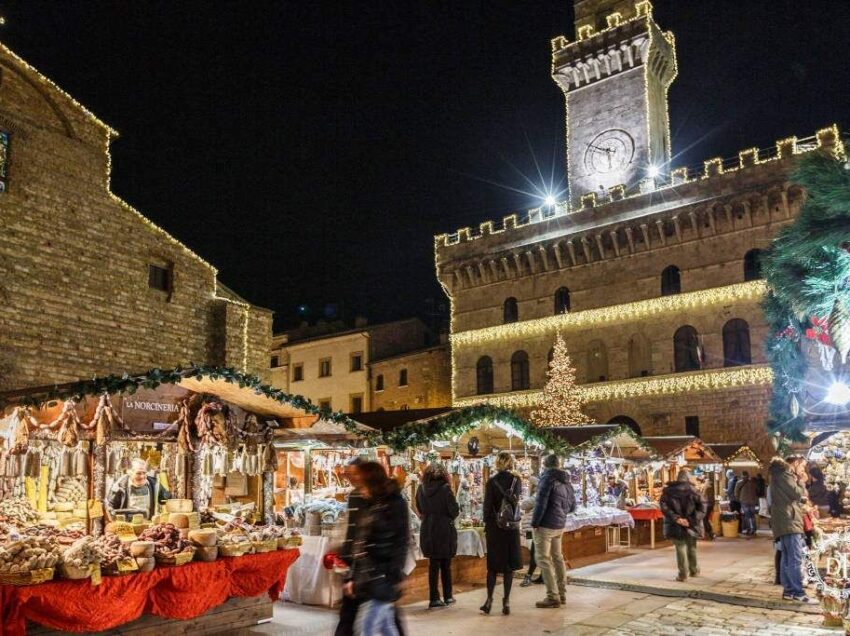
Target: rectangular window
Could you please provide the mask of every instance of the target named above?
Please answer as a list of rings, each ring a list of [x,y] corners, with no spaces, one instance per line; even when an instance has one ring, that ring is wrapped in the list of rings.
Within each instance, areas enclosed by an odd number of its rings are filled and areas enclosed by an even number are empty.
[[[376,376],[375,387],[375,392],[379,392],[384,390],[384,378],[383,374],[380,374]]]
[[[276,368],[281,365],[279,365],[279,356],[272,356],[271,358],[271,362],[270,364],[271,368]]]
[[[694,436],[695,437],[699,437],[700,430],[699,423],[699,416],[685,416],[685,423],[686,435]]]
[[[323,398],[318,401],[318,404],[321,409],[325,410],[330,411],[332,407],[331,404],[331,398]]]
[[[324,358],[319,360],[319,377],[330,377],[332,373],[331,358]]]
[[[356,352],[351,354],[351,360],[350,371],[353,372],[361,371],[363,368],[363,356],[362,352]]]
[[[304,377],[303,370],[303,363],[299,363],[294,365],[293,366],[293,382],[303,381]]]
[[[407,369],[401,369],[399,372],[399,386],[407,386],[408,384],[408,374]]]
[[[8,133],[0,131],[0,193],[5,192],[7,187],[8,177],[9,151],[9,143],[10,139]]]
[[[151,264],[149,264],[149,275],[148,279],[149,287],[156,290],[165,292],[170,294],[172,290],[172,268]]]
[[[349,412],[352,414],[358,414],[362,412],[363,408],[363,394],[354,394],[350,396],[350,407]]]

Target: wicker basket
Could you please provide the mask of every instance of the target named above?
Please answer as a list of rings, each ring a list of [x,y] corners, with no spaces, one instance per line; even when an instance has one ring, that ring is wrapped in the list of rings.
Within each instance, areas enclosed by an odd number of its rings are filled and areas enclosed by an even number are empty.
[[[270,540],[256,541],[251,542],[253,549],[254,553],[265,553],[273,551],[277,549],[277,539],[268,539]]]
[[[39,584],[52,580],[55,574],[55,568],[45,568],[19,573],[8,573],[0,574],[0,584],[5,585],[23,586]]]
[[[226,544],[218,546],[219,552],[219,556],[230,557],[235,557],[242,556],[248,552],[251,548],[251,544],[247,542],[243,542],[235,544]]]
[[[156,561],[158,565],[180,566],[192,561],[194,557],[194,551],[184,551],[172,556],[163,556],[159,554],[155,554]]]
[[[77,567],[63,562],[60,566],[61,575],[65,578],[71,580],[79,580],[89,578],[93,575],[95,569],[99,570],[100,566],[97,564],[91,564],[84,567]]]
[[[293,536],[286,540],[286,545],[284,546],[288,549],[291,549],[299,547],[303,545],[303,538],[299,535]]]
[[[277,540],[277,549],[279,550],[286,549],[288,546],[288,541],[290,540],[284,537],[279,537]]]

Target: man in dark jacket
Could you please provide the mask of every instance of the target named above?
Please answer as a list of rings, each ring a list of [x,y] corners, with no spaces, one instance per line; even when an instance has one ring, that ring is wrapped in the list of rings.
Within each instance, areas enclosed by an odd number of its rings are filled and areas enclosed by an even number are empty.
[[[684,469],[679,472],[677,480],[668,483],[664,489],[659,504],[664,517],[664,536],[672,541],[675,547],[678,567],[677,581],[686,581],[689,576],[699,576],[696,547],[698,538],[702,536],[705,508],[702,496],[690,482],[690,473]]]
[[[545,599],[536,603],[537,608],[557,608],[566,602],[566,569],[562,548],[562,537],[566,523],[567,515],[576,509],[575,495],[566,472],[560,469],[560,461],[557,455],[550,455],[543,460],[545,470],[539,482],[537,498],[532,518],[533,537],[536,559],[543,576],[547,595]]]
[[[735,499],[740,502],[743,524],[742,534],[747,535],[755,535],[757,531],[757,513],[759,500],[758,491],[758,483],[750,477],[748,471],[743,471],[741,479],[737,483],[735,487]]]

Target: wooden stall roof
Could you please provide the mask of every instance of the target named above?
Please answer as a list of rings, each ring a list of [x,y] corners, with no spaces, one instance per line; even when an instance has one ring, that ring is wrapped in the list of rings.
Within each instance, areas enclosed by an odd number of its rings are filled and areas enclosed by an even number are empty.
[[[657,437],[646,437],[642,439],[661,456],[669,459],[684,454],[686,462],[695,463],[722,463],[720,457],[702,440],[693,436],[661,436]]]
[[[363,437],[347,430],[343,424],[321,419],[317,419],[310,427],[290,428],[279,428],[275,430],[274,440],[277,447],[282,448],[289,446],[296,447],[308,446],[316,448],[330,448],[344,446],[348,447],[357,446],[362,446],[364,442]],[[359,433],[364,434],[375,432],[374,428],[358,423],[356,428]]]
[[[591,451],[602,445],[609,445],[617,450],[616,456],[639,461],[651,459],[657,452],[628,427],[617,424],[602,424],[570,427],[555,427],[548,429],[555,435],[576,449],[578,453]]]
[[[207,378],[198,379],[192,378],[184,378],[177,385],[193,392],[214,395],[245,410],[262,416],[284,418],[294,418],[304,416],[308,414],[304,409],[296,407],[289,403],[282,403],[272,399],[248,387],[241,387],[237,384],[229,383],[222,379],[214,380]]]
[[[733,461],[744,462],[750,462],[754,464],[760,465],[761,463],[757,455],[750,447],[743,443],[714,443],[706,445],[726,464]]]

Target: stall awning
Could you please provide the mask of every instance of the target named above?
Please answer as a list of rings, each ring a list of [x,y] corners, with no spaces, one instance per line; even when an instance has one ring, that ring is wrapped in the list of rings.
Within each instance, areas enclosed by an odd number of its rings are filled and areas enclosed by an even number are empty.
[[[297,428],[280,428],[275,431],[274,440],[276,448],[333,448],[363,446],[366,439],[372,434],[377,434],[376,429],[359,423],[355,423],[355,432],[349,431],[343,424],[322,419],[318,419],[312,426]]]
[[[658,437],[643,437],[644,441],[656,451],[660,456],[670,460],[683,456],[686,462],[694,464],[704,463],[709,464],[722,463],[720,458],[707,444],[697,437],[689,436],[662,436]]]
[[[547,429],[574,449],[574,453],[585,453],[604,448],[606,455],[636,461],[643,461],[655,458],[657,455],[655,450],[639,437],[627,426],[615,424],[606,424],[569,427],[557,427]]]
[[[742,443],[719,443],[707,445],[721,460],[725,464],[756,465],[761,465],[758,455],[748,446]]]

